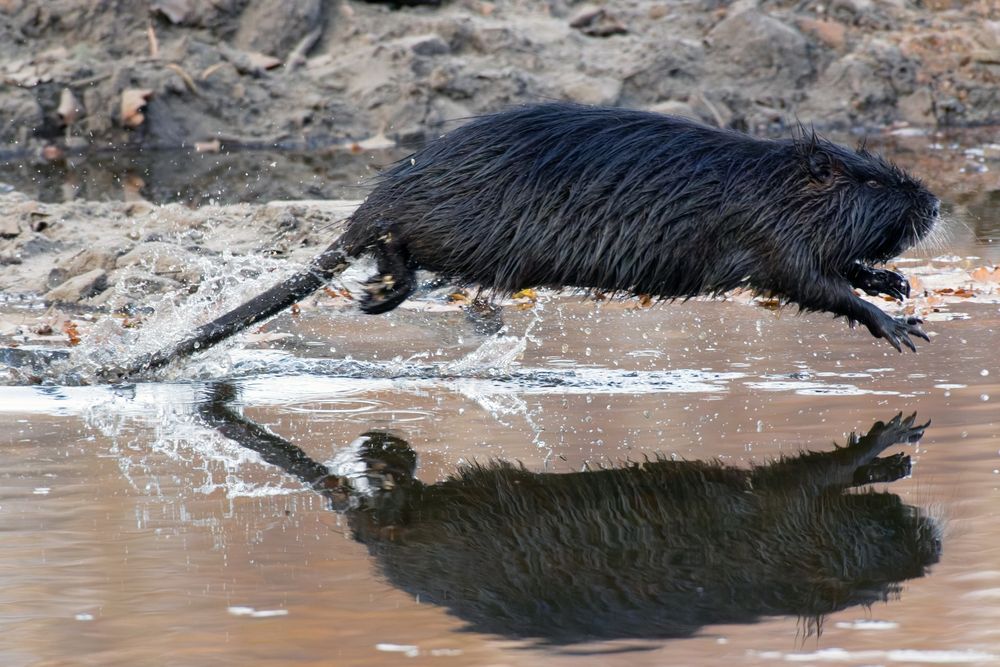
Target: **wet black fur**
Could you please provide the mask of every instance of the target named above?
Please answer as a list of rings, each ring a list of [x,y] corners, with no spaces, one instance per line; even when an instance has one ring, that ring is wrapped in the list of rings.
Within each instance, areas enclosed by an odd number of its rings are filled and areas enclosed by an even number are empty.
[[[722,293],[741,286],[780,296],[806,310],[827,311],[867,325],[873,335],[911,346],[908,334],[923,335],[915,324],[897,321],[854,296],[853,286],[898,297],[908,294],[907,282],[896,274],[868,266],[892,258],[926,235],[936,220],[939,201],[916,180],[866,149],[851,150],[806,133],[795,139],[768,140],[705,126],[685,119],[622,109],[549,103],[479,118],[453,131],[391,168],[352,218],[341,245],[351,256],[373,251],[380,262],[380,280],[389,275],[400,287],[379,292],[363,306],[372,313],[392,309],[410,293],[413,269],[424,268],[455,280],[507,293],[528,287],[580,287],[596,290],[670,298]]]
[[[918,441],[925,429],[912,416],[879,423],[834,451],[810,453],[743,470],[714,462],[654,460],[620,467],[565,474],[539,474],[502,461],[465,467],[443,482],[426,485],[415,478],[416,454],[403,440],[381,432],[366,433],[356,451],[366,482],[333,476],[293,446],[232,411],[225,403],[234,396],[230,385],[218,385],[213,400],[202,407],[202,417],[216,428],[322,491],[347,518],[355,538],[366,545],[386,579],[422,601],[442,605],[476,631],[563,644],[596,639],[685,637],[710,624],[755,622],[765,615],[798,615],[813,625],[833,611],[890,599],[899,593],[899,581],[920,576],[939,558],[940,540],[935,523],[891,492],[849,491],[850,487],[895,480],[910,472],[910,458],[902,453],[879,458],[879,454],[894,443]]]
[[[525,107],[478,118],[437,139],[385,172],[370,195],[351,217],[345,234],[299,275],[199,329],[188,341],[138,364],[139,368],[156,367],[173,357],[204,348],[291,305],[343,269],[348,258],[370,253],[378,259],[378,274],[368,281],[361,309],[373,314],[393,309],[413,292],[418,267],[504,294],[528,287],[573,287],[670,299],[722,293],[743,286],[781,297],[807,311],[827,311],[865,325],[874,336],[915,349],[910,336],[926,337],[917,320],[895,319],[855,295],[854,288],[901,298],[909,294],[908,282],[898,274],[869,266],[892,258],[926,235],[936,220],[939,201],[916,180],[873,153],[842,147],[806,132],[793,139],[767,140],[655,113],[554,103]]]

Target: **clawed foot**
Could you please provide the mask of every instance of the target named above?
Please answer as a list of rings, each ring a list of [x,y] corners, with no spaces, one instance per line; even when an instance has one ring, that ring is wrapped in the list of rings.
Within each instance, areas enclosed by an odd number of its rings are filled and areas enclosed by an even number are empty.
[[[884,294],[901,301],[910,295],[910,285],[908,279],[896,272],[882,269],[876,269],[858,264],[850,278],[852,286],[861,289],[867,294],[873,296]]]
[[[392,310],[409,297],[415,287],[412,273],[400,276],[389,274],[382,274],[376,275],[369,279],[362,285],[364,292],[359,300],[359,306],[362,311],[368,314],[379,314]]]
[[[899,413],[888,423],[877,421],[861,440],[870,442],[874,438],[877,442],[877,450],[881,451],[895,444],[914,444],[922,438],[926,429],[931,424],[930,420],[923,424],[915,425],[916,412],[905,418]]]
[[[924,321],[917,317],[893,318],[884,314],[874,325],[869,327],[871,334],[877,338],[885,338],[897,351],[901,353],[903,344],[912,351],[916,353],[916,348],[910,336],[914,336],[929,342],[929,337],[920,326]]]
[[[901,452],[887,457],[878,457],[868,464],[860,466],[855,470],[852,486],[860,486],[877,483],[889,483],[910,475],[912,468],[911,457]]]

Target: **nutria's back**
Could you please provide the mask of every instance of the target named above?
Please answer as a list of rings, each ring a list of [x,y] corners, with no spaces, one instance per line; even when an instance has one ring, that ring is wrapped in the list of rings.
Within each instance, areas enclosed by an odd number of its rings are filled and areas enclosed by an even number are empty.
[[[743,284],[770,291],[786,280],[777,267],[802,277],[821,265],[880,259],[888,237],[893,248],[910,244],[929,229],[936,200],[915,181],[874,155],[849,150],[811,136],[784,140],[757,139],[734,131],[714,129],[686,119],[639,111],[547,103],[479,118],[443,136],[389,170],[355,216],[345,241],[361,252],[385,232],[397,239],[412,264],[460,280],[507,292],[530,286],[569,286],[671,297],[722,292]],[[900,205],[887,201],[911,185],[917,194]]]

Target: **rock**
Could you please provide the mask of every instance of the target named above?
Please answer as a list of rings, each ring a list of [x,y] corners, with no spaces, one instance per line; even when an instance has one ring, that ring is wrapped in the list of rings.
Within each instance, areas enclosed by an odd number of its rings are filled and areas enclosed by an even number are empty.
[[[688,96],[705,76],[705,52],[700,43],[687,40],[666,40],[659,44],[656,51],[643,54],[643,60],[638,63],[633,71],[626,74],[623,81],[622,97],[625,104],[639,107]]]
[[[0,238],[7,239],[11,239],[17,237],[21,232],[20,225],[17,220],[9,217],[0,218]]]
[[[59,268],[65,272],[67,278],[72,277],[97,269],[111,270],[115,267],[116,255],[112,251],[101,248],[87,248],[75,254],[60,264]]]
[[[71,278],[44,294],[44,299],[51,303],[76,303],[86,298],[91,297],[104,291],[108,285],[108,273],[102,269],[95,269],[78,276]]]
[[[927,126],[935,124],[934,101],[930,89],[922,88],[909,95],[898,100],[897,106],[902,120],[918,126]]]
[[[257,51],[274,56],[286,57],[304,37],[322,25],[323,15],[323,0],[299,0],[290,3],[257,2],[250,3],[247,9],[243,11],[233,43],[239,48],[250,51]]]
[[[163,276],[158,276],[134,267],[112,272],[109,276],[109,283],[114,285],[116,289],[109,289],[88,298],[84,301],[86,305],[105,308],[112,311],[127,309],[131,306],[148,304],[150,295],[183,290],[184,286],[176,280]]]
[[[583,11],[570,21],[570,27],[579,30],[586,35],[596,37],[608,37],[613,35],[624,34],[628,32],[624,24],[613,14],[604,8],[591,9]]]
[[[140,266],[159,276],[165,276],[186,284],[192,284],[200,281],[202,273],[198,267],[195,255],[174,244],[160,241],[153,241],[144,243],[117,259],[114,266],[119,269],[134,266]]]
[[[652,106],[648,109],[654,112],[688,118],[699,121],[704,121],[689,103],[676,100],[670,100]]]
[[[451,49],[447,42],[438,35],[419,35],[409,40],[410,49],[417,55],[426,56],[431,56],[444,55],[450,53]]]
[[[3,73],[0,69],[0,85],[3,91],[0,96],[0,143],[7,143],[25,145],[31,137],[34,130],[41,127],[44,122],[43,111],[35,97],[30,91],[14,86],[4,86]]]
[[[800,18],[798,21],[798,26],[801,31],[813,35],[822,43],[829,47],[839,50],[845,47],[847,31],[846,26],[839,22],[827,20],[818,20],[810,18]]]
[[[622,90],[622,84],[620,80],[609,77],[589,77],[572,80],[563,85],[562,90],[563,97],[568,100],[591,105],[613,105],[617,102]]]
[[[778,87],[796,88],[813,74],[814,69],[807,39],[796,29],[772,17],[755,10],[749,10],[728,17],[719,22],[707,35],[713,55],[725,61],[734,74],[745,77],[753,81],[767,81],[778,93],[785,92]]]

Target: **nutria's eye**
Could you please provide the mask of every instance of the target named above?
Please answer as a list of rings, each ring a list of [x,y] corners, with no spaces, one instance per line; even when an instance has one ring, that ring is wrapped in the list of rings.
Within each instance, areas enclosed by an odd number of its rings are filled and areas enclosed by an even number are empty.
[[[865,184],[869,187],[877,189],[884,187],[879,181],[873,179],[869,179]]]

